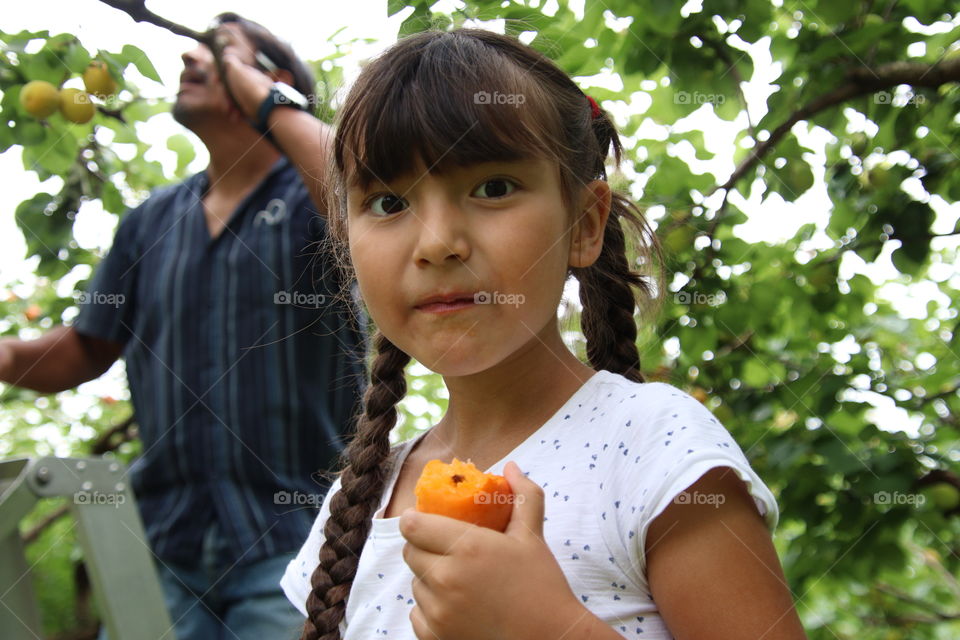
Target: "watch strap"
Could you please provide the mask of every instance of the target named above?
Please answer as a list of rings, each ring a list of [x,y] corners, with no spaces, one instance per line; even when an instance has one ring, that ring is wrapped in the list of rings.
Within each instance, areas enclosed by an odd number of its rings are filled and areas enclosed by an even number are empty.
[[[262,134],[272,140],[269,130],[268,123],[269,116],[275,108],[290,103],[282,95],[275,86],[271,86],[267,95],[260,104],[256,113],[253,123],[254,128]]]

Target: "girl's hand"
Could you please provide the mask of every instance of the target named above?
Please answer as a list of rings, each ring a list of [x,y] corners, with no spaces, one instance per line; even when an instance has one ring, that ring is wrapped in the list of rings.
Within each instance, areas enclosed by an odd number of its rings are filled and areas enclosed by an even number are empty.
[[[415,634],[419,640],[483,640],[509,638],[513,640],[560,637],[576,626],[586,624],[594,616],[576,599],[558,563],[543,538],[544,494],[543,489],[526,477],[513,461],[505,465],[504,474],[514,492],[515,499],[510,522],[503,533],[447,517],[408,509],[401,515],[400,530],[407,542],[403,549],[403,558],[415,575],[412,590],[416,603],[410,615]],[[566,637],[577,638],[576,632]]]

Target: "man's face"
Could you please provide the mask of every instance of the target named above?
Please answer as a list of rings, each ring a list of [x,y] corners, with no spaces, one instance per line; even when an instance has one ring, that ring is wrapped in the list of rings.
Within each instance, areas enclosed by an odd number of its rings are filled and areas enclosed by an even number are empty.
[[[173,116],[177,121],[191,129],[205,121],[217,121],[226,122],[228,118],[239,116],[219,78],[213,53],[207,46],[198,44],[195,48],[182,54],[184,69],[181,74],[179,88],[173,110]],[[227,23],[217,28],[217,37],[223,40],[224,47],[239,56],[245,63],[254,64],[255,48],[236,23]]]

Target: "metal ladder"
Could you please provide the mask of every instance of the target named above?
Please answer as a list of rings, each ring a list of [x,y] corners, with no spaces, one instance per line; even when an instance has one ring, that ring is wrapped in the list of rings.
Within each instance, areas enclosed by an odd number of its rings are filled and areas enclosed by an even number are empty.
[[[42,637],[39,612],[19,528],[20,522],[42,498],[66,497],[77,524],[78,537],[96,598],[111,640],[176,640],[133,495],[124,479],[125,466],[109,459],[41,457],[0,460],[0,638],[7,640],[35,640]]]

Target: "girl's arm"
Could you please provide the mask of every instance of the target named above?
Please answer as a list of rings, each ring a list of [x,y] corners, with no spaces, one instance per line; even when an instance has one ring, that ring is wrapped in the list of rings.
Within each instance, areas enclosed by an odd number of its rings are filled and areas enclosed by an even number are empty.
[[[686,490],[717,497],[712,500],[691,500],[684,503],[673,502],[650,525],[646,540],[647,578],[660,614],[676,640],[730,640],[746,638],[763,638],[767,640],[806,640],[772,540],[765,524],[744,484],[731,468],[719,467],[710,470]]]

